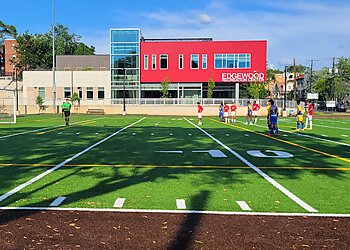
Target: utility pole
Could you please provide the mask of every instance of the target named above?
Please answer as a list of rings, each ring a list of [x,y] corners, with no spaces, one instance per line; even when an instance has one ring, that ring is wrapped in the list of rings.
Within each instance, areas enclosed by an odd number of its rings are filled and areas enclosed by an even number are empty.
[[[287,85],[287,67],[289,66],[285,66],[284,73],[284,106],[283,110],[286,111],[286,105],[287,97],[286,93]]]
[[[312,58],[310,68],[310,77],[308,87],[308,92],[311,93],[313,77],[313,65],[314,61]]]
[[[294,79],[294,101],[297,101],[297,91],[296,87],[297,89],[296,79],[297,75],[296,74],[296,62],[294,57],[293,59],[293,63]]]
[[[332,81],[330,93],[330,99],[334,101],[334,88],[335,80],[334,82],[335,78],[334,80],[335,76],[335,57],[333,57],[332,70]]]
[[[53,64],[52,68],[53,78],[53,113],[56,113],[56,87],[55,70],[55,66],[56,68],[55,61],[55,32],[54,15],[54,0],[52,0],[52,60]]]

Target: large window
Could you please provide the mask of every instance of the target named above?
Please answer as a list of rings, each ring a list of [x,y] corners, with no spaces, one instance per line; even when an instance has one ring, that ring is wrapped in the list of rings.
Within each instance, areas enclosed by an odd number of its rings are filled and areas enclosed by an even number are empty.
[[[64,87],[64,96],[65,100],[66,98],[70,98],[71,96],[71,87]]]
[[[215,67],[216,69],[227,68],[250,68],[251,66],[251,55],[249,54],[216,54],[214,57]]]
[[[184,68],[184,64],[183,60],[184,58],[183,54],[180,54],[179,57],[179,66],[178,64],[179,69],[183,69]]]
[[[156,56],[154,53],[152,56],[152,69],[155,70],[156,68]]]
[[[197,54],[191,54],[191,69],[198,69],[199,67],[199,55]]]
[[[94,94],[93,93],[93,87],[87,87],[87,90],[86,95],[87,99],[93,99]]]
[[[132,44],[126,43],[115,43],[111,45],[111,54],[138,54],[139,52],[139,44],[137,43],[130,43]]]
[[[78,87],[78,92],[80,100],[81,99],[83,98],[83,94],[82,87]]]
[[[105,97],[104,87],[98,87],[98,99],[104,99]]]
[[[144,55],[144,70],[148,70],[148,64],[149,58],[148,60],[148,55]]]
[[[125,43],[132,42],[139,42],[139,30],[112,30],[111,33],[111,42],[127,42]]]
[[[43,99],[41,100],[45,100],[45,87],[38,87],[38,96],[39,96]]]
[[[168,55],[164,54],[160,55],[160,69],[168,69]]]
[[[207,54],[203,54],[202,57],[202,69],[207,69]]]

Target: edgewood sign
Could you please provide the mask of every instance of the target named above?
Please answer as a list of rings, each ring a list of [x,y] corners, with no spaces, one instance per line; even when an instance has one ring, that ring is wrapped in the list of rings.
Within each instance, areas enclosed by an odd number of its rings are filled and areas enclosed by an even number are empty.
[[[250,82],[254,81],[263,82],[265,79],[265,74],[263,73],[253,72],[255,73],[222,73],[222,82]]]

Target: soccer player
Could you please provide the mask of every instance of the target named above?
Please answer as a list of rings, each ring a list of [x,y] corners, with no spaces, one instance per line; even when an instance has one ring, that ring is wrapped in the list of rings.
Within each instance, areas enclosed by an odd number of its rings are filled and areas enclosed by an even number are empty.
[[[314,110],[313,106],[310,102],[309,100],[306,100],[307,107],[307,111],[308,113],[306,118],[306,122],[305,129],[307,129],[308,125],[309,123],[310,125],[310,130],[312,130],[312,126],[313,110]]]
[[[69,126],[70,110],[72,105],[71,104],[69,101],[69,99],[66,99],[66,103],[65,101],[62,105],[62,113],[64,113],[66,126]]]
[[[295,129],[300,130],[300,123],[301,125],[301,129],[304,130],[304,126],[303,117],[302,107],[300,103],[300,100],[298,100],[297,103],[297,115],[296,113],[297,121],[297,128]]]
[[[231,113],[232,123],[236,123],[236,113],[237,107],[235,103],[233,102],[230,108],[231,109]]]
[[[247,104],[247,113],[246,120],[245,124],[247,125],[247,124],[251,125],[253,124],[252,121],[252,107],[250,103],[250,101],[248,101]]]
[[[274,105],[274,101],[271,99],[270,98],[269,102],[271,106],[270,107],[268,111],[269,118],[270,122],[270,130],[269,135],[273,135],[274,134],[278,135],[279,132],[278,131],[277,121],[278,115],[278,109],[276,105]]]
[[[202,118],[203,106],[199,103],[201,102],[197,102],[198,114],[198,125],[201,126],[202,124]]]
[[[254,101],[252,107],[252,115],[254,118],[254,124],[257,124],[257,119],[258,121],[257,114],[257,113],[260,108],[259,104],[256,103],[256,101]]]
[[[222,101],[219,107],[219,119],[221,123],[223,120],[224,111],[223,106],[224,108]]]
[[[224,106],[223,110],[224,108],[224,120],[227,124],[229,121],[229,112],[230,108],[228,104],[225,102]]]
[[[267,117],[267,122],[268,130],[270,130],[271,126],[270,122],[270,118],[269,113],[271,106],[270,99],[267,103],[267,114],[266,119]]]

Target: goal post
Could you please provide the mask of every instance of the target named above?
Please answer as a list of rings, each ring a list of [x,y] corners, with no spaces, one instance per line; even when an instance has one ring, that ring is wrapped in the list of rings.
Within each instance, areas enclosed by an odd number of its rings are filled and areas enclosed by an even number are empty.
[[[0,87],[0,123],[15,124],[16,122],[16,113],[17,109],[16,104],[16,92],[15,90],[5,89],[1,89]]]

